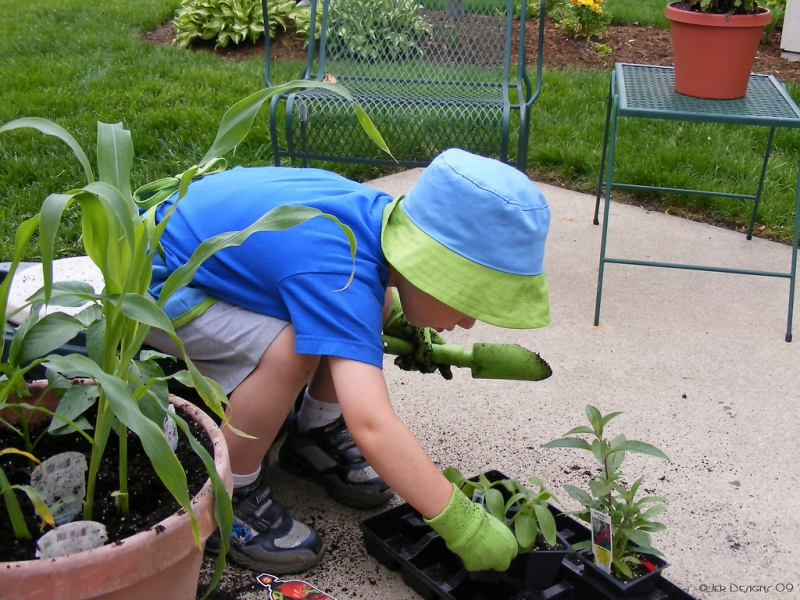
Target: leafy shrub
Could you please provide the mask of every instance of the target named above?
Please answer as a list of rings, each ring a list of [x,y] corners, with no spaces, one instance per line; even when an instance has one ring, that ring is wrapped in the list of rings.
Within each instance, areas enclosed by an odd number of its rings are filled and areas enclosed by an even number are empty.
[[[311,11],[310,6],[301,6],[297,5],[288,15],[288,18],[292,20],[295,24],[296,30],[296,34],[301,37],[308,38],[310,30],[310,15]],[[318,35],[321,29],[322,28],[318,20],[315,24],[316,35]],[[271,28],[271,39],[274,35]]]
[[[419,42],[433,31],[432,25],[426,21],[422,13],[423,7],[414,0],[382,0],[372,3],[367,10],[359,0],[331,0],[331,6],[329,30],[332,37],[328,40],[330,55],[342,58],[347,57],[371,59],[386,58],[399,59],[422,55],[422,49]]]
[[[255,43],[264,33],[262,6],[260,0],[182,0],[181,6],[177,10],[173,23],[177,33],[173,42],[182,47],[188,47],[190,43],[196,40],[216,40],[216,48],[224,48],[231,42],[238,44],[248,39]],[[295,0],[268,1],[268,22],[270,37],[273,38],[279,25],[285,29],[288,16],[296,7]]]
[[[548,14],[559,27],[568,34],[574,37],[581,37],[587,39],[594,37],[602,38],[604,33],[609,27],[611,20],[610,12],[604,11],[601,5],[604,0],[559,0],[552,8],[548,10]]]

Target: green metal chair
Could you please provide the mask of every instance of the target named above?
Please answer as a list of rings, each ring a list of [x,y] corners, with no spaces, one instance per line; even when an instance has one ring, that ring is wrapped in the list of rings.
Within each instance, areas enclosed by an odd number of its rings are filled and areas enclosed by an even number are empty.
[[[270,129],[275,165],[300,159],[304,167],[311,160],[424,167],[440,152],[453,146],[501,160],[526,170],[531,105],[540,96],[544,19],[539,17],[539,36],[534,85],[525,67],[526,0],[521,0],[518,40],[515,34],[514,0],[312,0],[310,31],[315,32],[300,79],[337,82],[347,88],[377,126],[398,162],[380,151],[358,125],[356,111],[339,97],[322,89],[307,89],[274,97],[270,107]],[[270,52],[267,35],[265,81],[269,87]],[[545,0],[531,0],[540,2],[540,16],[545,16]],[[267,0],[262,0],[265,17]]]

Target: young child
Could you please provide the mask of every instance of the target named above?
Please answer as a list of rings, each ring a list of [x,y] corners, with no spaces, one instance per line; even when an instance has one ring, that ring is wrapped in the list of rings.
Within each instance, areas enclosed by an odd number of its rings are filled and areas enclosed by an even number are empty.
[[[406,196],[397,198],[323,170],[274,167],[236,168],[194,182],[169,221],[161,241],[165,252],[150,289],[155,296],[167,275],[185,261],[201,241],[222,232],[242,229],[277,205],[312,206],[350,226],[357,240],[354,279],[346,286],[354,265],[344,231],[330,219],[314,218],[285,231],[256,233],[239,247],[223,250],[202,265],[191,285],[169,300],[167,310],[193,362],[229,394],[232,426],[254,437],[247,438],[225,429],[234,477],[234,530],[229,557],[246,568],[278,574],[299,572],[318,564],[324,549],[318,534],[295,519],[274,499],[261,468],[267,451],[302,393],[278,457],[287,471],[322,484],[339,502],[356,507],[379,506],[396,493],[421,513],[470,570],[507,569],[518,548],[508,528],[450,485],[394,411],[383,375],[382,331],[411,338],[422,355],[441,331],[472,327],[477,319],[500,327],[533,328],[549,324],[548,292],[543,269],[543,252],[551,213],[544,198],[523,173],[503,163],[450,148],[432,162]],[[147,342],[167,352],[177,351],[170,339],[156,331]]]

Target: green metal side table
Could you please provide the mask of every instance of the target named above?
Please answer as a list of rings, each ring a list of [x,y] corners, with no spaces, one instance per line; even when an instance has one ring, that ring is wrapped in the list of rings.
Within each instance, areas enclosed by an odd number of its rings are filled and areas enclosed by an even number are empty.
[[[615,258],[606,256],[611,190],[616,188],[727,197],[754,201],[747,239],[751,239],[755,219],[775,130],[780,127],[800,128],[800,110],[777,79],[770,75],[751,74],[745,97],[733,100],[710,100],[691,97],[675,92],[673,67],[617,63],[611,77],[594,217],[594,224],[599,224],[599,209],[603,188],[605,192],[604,214],[594,324],[598,326],[605,264],[610,263],[754,275],[789,279],[790,284],[786,336],[786,341],[791,342],[798,241],[798,226],[800,222],[800,168],[796,189],[791,264],[789,272],[780,272]],[[740,194],[628,184],[613,181],[613,166],[617,121],[619,117],[627,117],[731,124],[769,127],[769,134],[758,183],[754,194]]]

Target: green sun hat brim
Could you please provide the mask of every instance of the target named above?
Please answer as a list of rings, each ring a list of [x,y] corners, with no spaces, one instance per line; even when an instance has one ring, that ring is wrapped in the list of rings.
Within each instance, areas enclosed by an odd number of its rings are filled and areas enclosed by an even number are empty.
[[[418,228],[402,210],[402,195],[387,206],[383,213],[382,246],[388,262],[414,286],[454,309],[477,320],[505,328],[524,329],[545,327],[550,323],[549,296],[545,275],[518,275],[492,269],[476,263],[449,249]]]

